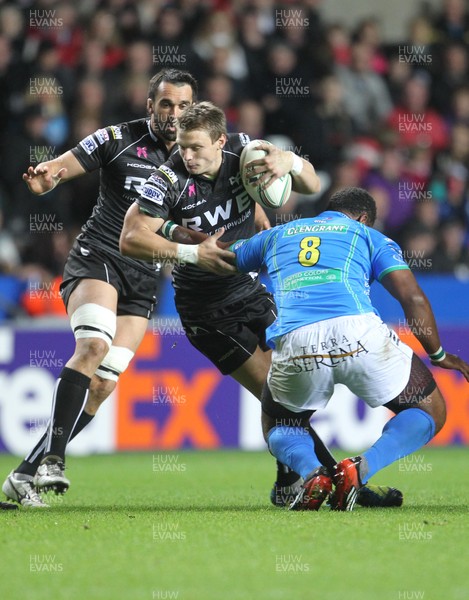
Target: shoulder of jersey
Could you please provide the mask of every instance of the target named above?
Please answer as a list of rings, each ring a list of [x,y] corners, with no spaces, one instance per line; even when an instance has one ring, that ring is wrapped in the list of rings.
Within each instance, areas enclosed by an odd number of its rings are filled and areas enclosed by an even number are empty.
[[[161,164],[158,168],[156,172],[166,183],[166,184],[171,183],[169,184],[176,185],[179,181],[180,177],[182,177],[183,173],[178,171],[176,164],[171,167],[165,164]]]
[[[132,133],[131,132],[133,128],[132,124],[138,122],[125,122],[108,126],[97,130],[94,135],[95,135],[99,143],[101,144],[108,141],[122,141],[124,134]]]
[[[225,149],[239,155],[245,146],[249,143],[250,139],[248,135],[244,133],[229,133],[227,136],[227,144],[225,145]]]

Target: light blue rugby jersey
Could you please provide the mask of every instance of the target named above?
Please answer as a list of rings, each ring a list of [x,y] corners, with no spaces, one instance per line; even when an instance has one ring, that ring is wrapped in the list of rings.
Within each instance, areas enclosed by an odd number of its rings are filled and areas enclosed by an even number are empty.
[[[267,341],[272,347],[274,339],[305,325],[335,317],[373,312],[378,314],[370,300],[370,284],[375,279],[379,281],[389,272],[399,269],[408,269],[399,246],[392,240],[379,232],[352,219],[340,212],[326,211],[314,218],[297,220],[262,232],[247,240],[240,240],[229,248],[237,254],[237,269],[243,272],[255,271],[266,265],[273,287],[275,299],[278,309],[278,318],[267,330]]]

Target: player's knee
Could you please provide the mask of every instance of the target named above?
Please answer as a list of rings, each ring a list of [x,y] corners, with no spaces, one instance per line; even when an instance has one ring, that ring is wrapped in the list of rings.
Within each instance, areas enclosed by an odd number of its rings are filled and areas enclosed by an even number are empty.
[[[110,348],[104,340],[97,338],[88,338],[88,339],[80,341],[77,345],[74,356],[80,363],[88,363],[93,365],[100,364]]]
[[[134,355],[134,352],[125,347],[117,346],[111,346],[111,347],[97,369],[95,375],[102,380],[112,382],[116,384],[121,373],[125,371]]]
[[[421,399],[417,404],[405,406],[405,408],[409,408],[416,407],[430,415],[435,423],[435,430],[434,435],[436,435],[443,427],[446,421],[446,403],[438,388],[436,386],[435,389],[425,397]]]
[[[76,348],[71,365],[74,368],[92,373],[102,361],[111,346],[116,330],[116,314],[111,310],[95,303],[85,303],[77,308],[71,316],[70,322],[76,341]]]

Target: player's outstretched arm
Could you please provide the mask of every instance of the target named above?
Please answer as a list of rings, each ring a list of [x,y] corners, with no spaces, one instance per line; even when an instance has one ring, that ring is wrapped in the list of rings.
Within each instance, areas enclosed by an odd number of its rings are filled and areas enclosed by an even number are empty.
[[[276,180],[288,173],[292,174],[292,187],[293,191],[303,194],[311,194],[319,192],[321,186],[319,177],[318,177],[312,164],[294,153],[290,151],[284,151],[274,145],[265,143],[261,143],[255,148],[266,151],[266,156],[249,162],[245,166],[250,172],[251,177],[261,173],[263,175],[257,181],[257,185],[264,185],[267,187]]]
[[[447,353],[442,350],[440,339],[433,311],[429,301],[410,270],[396,270],[385,275],[381,282],[386,289],[398,300],[402,307],[409,327],[430,357],[433,365],[448,369],[460,371],[469,383],[469,365],[456,355]]]
[[[37,195],[41,195],[49,192],[55,188],[60,182],[64,182],[81,175],[86,172],[70,150],[55,159],[38,164],[36,167],[29,166],[27,172],[23,174],[22,178],[28,186],[31,192]]]
[[[152,217],[141,211],[138,203],[133,203],[128,210],[125,217],[119,243],[121,253],[132,258],[148,261],[168,259],[171,262],[177,262],[177,244],[173,243],[161,236],[155,235],[160,229],[165,221],[159,217]]]
[[[192,244],[174,243],[155,233],[159,231],[165,221],[161,218],[150,216],[141,211],[138,204],[134,203],[127,212],[120,238],[120,250],[123,255],[142,260],[157,262],[166,261],[177,264],[194,264],[206,270],[219,274],[230,274],[236,272],[235,268],[230,262],[234,257],[234,253],[218,248],[216,240],[224,234],[223,229],[208,238],[201,244]]]

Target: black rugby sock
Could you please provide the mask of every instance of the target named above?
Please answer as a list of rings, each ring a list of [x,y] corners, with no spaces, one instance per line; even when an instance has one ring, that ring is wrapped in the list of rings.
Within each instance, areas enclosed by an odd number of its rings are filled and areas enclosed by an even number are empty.
[[[65,459],[65,451],[72,432],[76,425],[86,402],[88,396],[91,379],[85,375],[73,369],[64,367],[57,382],[54,394],[53,407],[53,412],[50,425],[47,432],[48,436],[44,455],[44,459],[48,456],[56,456],[63,460]]]
[[[44,455],[47,437],[47,430],[46,430],[36,445],[15,471],[15,473],[21,473],[34,476]],[[80,416],[70,437],[70,441],[88,425],[92,420],[95,417],[83,411]]]

